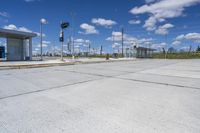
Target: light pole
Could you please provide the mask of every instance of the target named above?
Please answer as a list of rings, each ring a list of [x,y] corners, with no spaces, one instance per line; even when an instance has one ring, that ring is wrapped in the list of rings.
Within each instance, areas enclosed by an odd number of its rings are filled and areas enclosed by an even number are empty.
[[[75,47],[74,43],[76,42],[74,41],[75,35],[75,26],[74,28],[75,22],[75,17],[76,13],[72,11],[70,14],[72,21],[72,51],[71,55],[72,53],[72,58],[74,58],[74,54],[75,48],[73,47]]]
[[[47,20],[43,18],[40,20],[40,41],[41,55],[41,62],[43,59],[43,24],[47,24]]]
[[[122,59],[124,56],[124,28],[122,26]]]
[[[166,46],[165,55],[165,59],[167,59],[168,50],[168,46],[167,42],[168,44],[167,39],[167,34],[165,34],[165,38]]]

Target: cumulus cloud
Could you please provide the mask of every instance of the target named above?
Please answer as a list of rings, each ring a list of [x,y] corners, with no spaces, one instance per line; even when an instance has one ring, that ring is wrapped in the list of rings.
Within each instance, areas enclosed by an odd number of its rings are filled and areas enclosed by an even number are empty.
[[[143,39],[139,39],[139,43],[149,43],[153,41],[153,39],[151,38],[141,38]]]
[[[118,48],[122,45],[120,43],[114,42],[116,43],[112,44],[112,48]]]
[[[196,41],[200,40],[200,33],[189,33],[185,35],[185,39],[190,40]]]
[[[51,44],[51,42],[49,41],[44,41],[41,43],[46,44]]]
[[[40,37],[41,35],[41,33],[37,32],[36,32],[33,33],[38,34],[36,35]],[[45,37],[47,35],[43,33],[42,36]]]
[[[80,45],[92,42],[90,40],[80,39],[75,39],[74,42],[75,44]]]
[[[160,49],[165,48],[167,44],[164,42],[160,43],[159,43],[151,45],[151,48],[156,49]]]
[[[25,27],[17,27],[16,25],[12,24],[8,25],[7,25],[3,27],[4,29],[13,30],[25,32],[34,33],[38,35],[36,36],[41,36],[39,32],[34,32],[31,30]],[[44,32],[42,36],[45,37],[46,35],[45,36]]]
[[[75,39],[74,42],[77,43],[84,43],[86,41],[83,39]]]
[[[42,46],[43,48],[47,48],[51,43],[50,41],[43,41]],[[36,48],[40,48],[41,46],[41,44],[37,44]]]
[[[4,29],[15,30],[19,29],[13,24],[9,24],[11,25],[4,26]]]
[[[182,34],[176,37],[177,42],[178,41],[182,41],[185,37],[185,36],[186,35]]]
[[[160,0],[156,1],[152,0],[146,0],[147,4],[146,4],[140,7],[134,7],[134,8],[130,10],[130,14],[131,13],[135,15],[136,14],[143,14],[147,13],[151,15],[150,16],[146,21],[144,27],[148,29],[146,30],[155,30],[156,25],[158,22],[162,22],[166,20],[164,19],[179,17],[183,15],[185,8],[195,5],[200,3],[200,0]],[[155,2],[151,4],[148,4],[150,2]]]
[[[102,18],[93,18],[92,21],[92,23],[98,25],[108,27],[112,27],[112,26],[117,24],[118,23],[114,21],[109,19],[109,20]]]
[[[144,26],[142,26],[148,30],[148,31],[152,31],[156,29],[156,25],[157,21],[155,18],[155,17],[152,16],[148,18],[145,22]]]
[[[159,26],[157,30],[155,32],[156,34],[163,35],[167,35],[169,33],[169,29],[174,27],[175,26],[169,23],[166,24],[162,26]]]
[[[135,37],[128,34],[124,34],[124,44],[127,46],[138,44],[146,44],[147,42],[151,42],[154,40],[151,38],[142,38],[140,39]],[[112,36],[105,39],[108,41],[114,41],[115,43],[119,43],[119,41],[121,46],[122,37],[122,33],[120,32],[112,32]],[[116,44],[113,45],[117,46]]]
[[[129,24],[140,24],[142,22],[139,20],[131,20],[130,19]]]
[[[110,41],[116,40],[114,41],[120,41],[122,38],[122,33],[121,32],[117,32],[113,31],[111,37],[109,37],[105,40]]]
[[[172,45],[177,46],[181,44],[181,41],[177,41],[177,40],[173,42],[172,41]]]
[[[190,33],[186,34],[184,36],[184,34],[177,36],[175,40],[178,41],[189,40],[195,42],[200,42],[200,33]]]
[[[24,27],[19,27],[19,28],[13,24],[9,24],[11,25],[4,26],[4,29],[15,30],[19,31],[28,32],[32,33],[32,31]]]
[[[31,32],[29,33],[33,32],[25,27],[19,27],[18,30],[20,31],[27,32]]]
[[[80,28],[85,31],[83,32],[80,31],[79,33],[84,34],[99,34],[99,33],[98,29],[97,31],[95,27],[86,23],[84,23],[80,25]]]

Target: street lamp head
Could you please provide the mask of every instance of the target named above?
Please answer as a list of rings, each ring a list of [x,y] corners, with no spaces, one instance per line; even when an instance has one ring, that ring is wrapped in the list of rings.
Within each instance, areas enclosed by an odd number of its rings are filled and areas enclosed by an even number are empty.
[[[48,23],[46,19],[43,18],[39,21],[43,24],[47,24]]]

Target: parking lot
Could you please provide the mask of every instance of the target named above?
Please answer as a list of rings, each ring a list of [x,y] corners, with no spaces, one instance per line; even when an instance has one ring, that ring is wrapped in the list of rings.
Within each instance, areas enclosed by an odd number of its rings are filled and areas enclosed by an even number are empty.
[[[125,61],[105,63],[88,64],[28,69],[0,70],[0,133],[91,133],[200,133],[200,60],[136,60],[134,61]]]

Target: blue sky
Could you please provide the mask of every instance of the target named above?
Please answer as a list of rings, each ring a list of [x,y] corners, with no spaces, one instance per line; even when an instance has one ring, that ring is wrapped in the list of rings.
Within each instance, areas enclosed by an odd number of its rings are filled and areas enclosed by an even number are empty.
[[[58,40],[60,30],[59,26],[60,20],[69,21],[71,27],[65,30],[65,41],[71,36],[74,36],[76,46],[85,49],[87,42],[91,42],[91,47],[99,49],[102,44],[105,52],[113,52],[113,49],[120,48],[120,35],[121,27],[123,27],[125,32],[125,44],[128,48],[133,45],[144,46],[150,46],[157,49],[173,47],[177,49],[188,49],[191,44],[194,50],[200,42],[200,0],[122,0],[1,0],[0,13],[0,27],[3,28],[27,31],[32,32],[39,32],[40,27],[39,26],[41,18],[45,18],[48,22],[48,24],[44,26],[44,44],[45,50],[51,50],[54,48],[60,49],[60,44]],[[34,51],[38,51],[39,37],[34,39]],[[167,43],[165,42],[167,37]],[[113,42],[113,37],[115,41]]]

